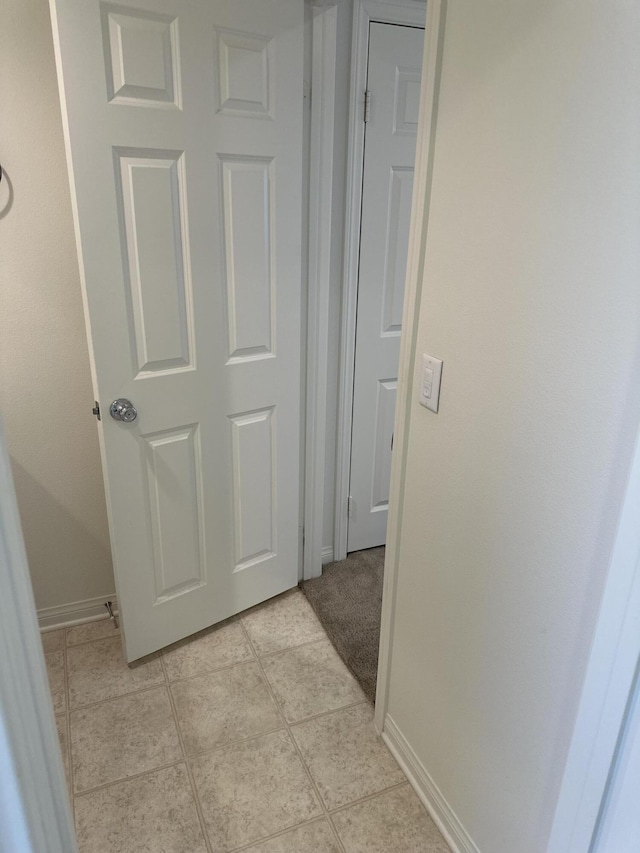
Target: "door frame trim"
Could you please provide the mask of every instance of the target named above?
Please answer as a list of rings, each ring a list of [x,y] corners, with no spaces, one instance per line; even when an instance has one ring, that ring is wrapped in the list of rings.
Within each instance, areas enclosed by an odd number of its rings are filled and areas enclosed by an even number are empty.
[[[362,184],[363,179],[365,126],[363,121],[364,99],[368,67],[369,25],[374,22],[425,27],[425,0],[354,0],[354,8],[349,107],[349,131],[347,153],[347,190],[345,224],[345,249],[343,271],[342,316],[340,346],[338,413],[337,424],[335,509],[334,526],[334,560],[346,559],[348,522],[347,513],[351,458],[351,441],[356,329],[356,317],[360,243]]]
[[[308,284],[306,356],[307,360],[306,383],[304,510],[303,580],[321,575],[323,560],[323,538],[328,372],[329,314],[332,238],[333,172],[337,37],[337,0],[329,5],[318,1],[312,6],[311,91],[309,174]]]
[[[0,597],[0,706],[3,710],[0,720],[0,850],[46,851],[53,853],[75,853],[77,849],[66,783],[34,601],[5,436],[0,424],[0,561],[3,567],[3,591]],[[11,819],[2,820],[10,813]]]
[[[387,544],[385,556],[379,658],[374,722],[379,732],[383,731],[387,711],[393,635],[407,455],[409,414],[416,375],[415,358],[419,314],[422,292],[437,115],[437,102],[439,90],[444,34],[446,0],[429,0],[428,4],[416,151],[415,174],[413,191],[407,272],[400,351],[397,397],[394,427],[394,451],[392,459]]]
[[[619,749],[625,748],[621,740],[629,710],[628,706],[640,657],[640,537],[638,522],[640,511],[640,433],[631,462],[627,489],[620,513],[617,533],[593,638],[571,742],[558,797],[553,825],[546,853],[581,853],[596,844],[602,808],[613,780],[613,773]]]

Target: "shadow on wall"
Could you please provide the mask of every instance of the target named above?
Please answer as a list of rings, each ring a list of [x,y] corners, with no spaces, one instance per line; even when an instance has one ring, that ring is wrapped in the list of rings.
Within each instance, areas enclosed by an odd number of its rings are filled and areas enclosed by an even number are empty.
[[[96,597],[96,588],[106,595],[112,594],[114,589],[111,554],[107,543],[94,536],[79,519],[12,457],[11,461],[31,577],[36,597],[36,607],[55,606]],[[110,580],[105,588],[105,578]]]
[[[10,178],[0,165],[0,220],[7,216],[13,206],[14,194],[13,185]]]

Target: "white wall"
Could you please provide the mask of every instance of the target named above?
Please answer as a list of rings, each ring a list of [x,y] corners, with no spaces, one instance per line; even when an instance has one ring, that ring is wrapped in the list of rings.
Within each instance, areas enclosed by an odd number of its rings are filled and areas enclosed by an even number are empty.
[[[37,607],[42,608],[113,594],[114,587],[96,425],[91,413],[93,399],[72,220],[48,5],[47,0],[4,0],[0,38],[0,161],[7,173],[0,185],[0,241],[0,401],[12,464]],[[7,210],[10,181],[13,201]]]
[[[640,415],[640,53],[640,14],[636,4],[590,0],[491,0],[450,0],[447,9],[424,278],[415,363],[424,350],[444,360],[440,414],[433,414],[411,402],[388,712],[481,853],[543,853],[548,839]]]

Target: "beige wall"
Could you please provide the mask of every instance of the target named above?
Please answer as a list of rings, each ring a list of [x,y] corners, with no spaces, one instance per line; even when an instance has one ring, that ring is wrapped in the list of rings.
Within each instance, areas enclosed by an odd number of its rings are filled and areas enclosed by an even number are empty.
[[[543,853],[548,839],[640,415],[640,16],[637,3],[589,0],[449,0],[447,7],[426,258],[416,357],[426,351],[444,360],[440,414],[434,415],[417,404],[417,375],[411,405],[389,701],[390,715],[482,853]]]
[[[9,445],[37,607],[42,608],[113,594],[114,587],[96,425],[90,413],[93,400],[67,176],[48,5],[47,0],[3,0],[0,34],[0,161],[7,173],[0,186],[0,208],[5,210],[0,222],[0,403]],[[12,205],[6,210],[10,181]]]

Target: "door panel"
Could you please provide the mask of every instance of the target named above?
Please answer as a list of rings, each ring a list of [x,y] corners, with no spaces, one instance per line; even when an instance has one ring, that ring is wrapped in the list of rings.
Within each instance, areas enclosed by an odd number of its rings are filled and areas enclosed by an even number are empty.
[[[396,167],[392,166],[389,179],[390,184],[388,194],[388,215],[385,230],[385,260],[383,282],[383,302],[381,335],[386,336],[391,335],[397,337],[401,331],[408,246],[408,242],[413,184],[413,167]]]
[[[385,544],[388,509],[391,457],[399,351],[407,258],[424,31],[418,28],[372,23],[370,29],[368,76],[370,107],[365,136],[355,361],[350,484],[351,506],[347,543],[348,552]]]
[[[275,503],[275,484],[273,476],[275,465],[275,453],[273,425],[273,408],[230,418],[232,424],[234,521],[235,539],[235,559],[234,572],[240,571],[272,558],[276,554]]]
[[[376,408],[375,429],[374,464],[372,474],[371,505],[373,511],[388,508],[391,456],[390,447],[395,415],[395,409],[397,386],[397,379],[378,380]]]
[[[204,529],[202,491],[200,438],[197,424],[142,437],[147,446],[147,480],[150,517],[153,541],[155,580],[155,604],[205,584],[203,536]]]
[[[242,0],[218,4],[205,0],[136,0],[135,5],[101,3],[96,0],[52,0],[54,28],[95,385],[103,414],[100,430],[117,588],[127,658],[131,661],[296,585],[298,579],[300,426],[303,0]],[[128,397],[138,409],[138,420],[124,424],[108,417],[110,401]]]
[[[138,105],[180,107],[177,23],[177,17],[105,3],[101,4],[102,27],[108,100],[112,103]]]
[[[230,159],[221,159],[222,174],[228,316],[229,360],[241,360],[272,356],[272,309],[274,281],[271,263],[272,250],[272,215],[271,202],[273,177],[272,160],[258,158]]]
[[[167,159],[167,152],[152,157],[148,151],[130,149],[114,150],[116,161],[116,189],[122,238],[121,256],[126,260],[124,277],[129,299],[130,325],[135,343],[138,374],[146,372],[156,373],[169,369],[191,367],[193,325],[192,290],[188,259],[188,236],[184,232],[181,210],[184,203],[184,163],[180,152]]]

